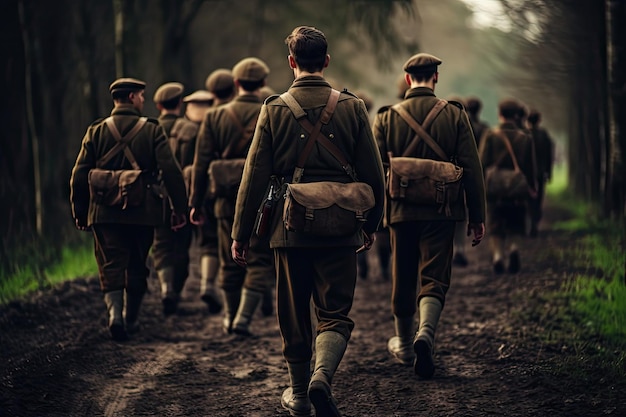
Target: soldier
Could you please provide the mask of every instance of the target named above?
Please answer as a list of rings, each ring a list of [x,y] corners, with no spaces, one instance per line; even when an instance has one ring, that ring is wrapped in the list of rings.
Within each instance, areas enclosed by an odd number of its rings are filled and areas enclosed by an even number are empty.
[[[164,207],[164,215],[165,223],[155,229],[154,241],[152,249],[152,257],[154,265],[160,284],[163,309],[163,314],[167,316],[175,313],[180,299],[181,293],[189,272],[189,247],[191,239],[191,226],[188,224],[175,232],[171,228],[170,219],[172,212],[170,205],[166,203]],[[177,128],[177,135],[172,134],[180,118],[184,88],[181,83],[171,82],[162,85],[156,90],[153,99],[160,113],[158,120],[165,132],[171,149],[181,168],[191,163],[188,156],[185,158],[181,151],[185,141],[176,137],[181,131]],[[166,197],[165,202],[170,200]]]
[[[214,211],[215,200],[206,192],[202,208],[204,220],[201,225],[195,225],[196,239],[197,248],[199,253],[200,276],[201,282],[201,298],[207,305],[209,313],[214,314],[221,313],[223,306],[223,299],[216,289],[216,280],[219,272],[218,241],[218,226]],[[205,82],[206,89],[213,97],[212,109],[229,103],[236,95],[235,85],[231,70],[220,68],[211,72]],[[200,115],[200,125],[204,119],[206,111]],[[190,179],[192,171],[190,169]]]
[[[108,312],[108,325],[112,338],[119,341],[127,339],[127,331],[136,330],[141,302],[147,288],[147,276],[146,259],[153,240],[154,228],[162,223],[163,215],[161,197],[153,192],[159,171],[174,207],[172,228],[176,230],[186,225],[186,198],[182,173],[171,152],[164,132],[157,120],[140,118],[143,107],[145,82],[130,78],[121,78],[111,83],[110,90],[115,105],[110,118],[97,120],[89,127],[84,137],[70,180],[72,214],[78,229],[93,231],[96,260],[98,264],[100,282]],[[146,184],[145,195],[135,206],[98,204],[90,196],[89,173],[95,168],[118,170],[141,169]],[[119,141],[127,146],[116,146]],[[124,138],[116,138],[116,133]]]
[[[239,93],[234,100],[227,104],[207,112],[199,132],[193,168],[190,204],[192,208],[191,217],[193,222],[199,224],[204,220],[200,210],[206,188],[207,178],[207,170],[212,162],[219,159],[231,160],[245,158],[262,104],[260,97],[260,89],[264,86],[269,69],[265,63],[257,58],[245,58],[233,67],[232,74]],[[215,196],[215,214],[218,220],[218,250],[220,265],[220,283],[224,296],[224,316],[223,327],[225,332],[246,336],[251,336],[249,328],[252,318],[266,291],[270,276],[274,275],[272,255],[267,242],[254,239],[251,251],[251,259],[245,269],[233,262],[230,251],[236,193],[235,188],[233,194]],[[240,176],[235,183],[239,183]]]
[[[466,107],[472,129],[476,142],[477,148],[480,144],[480,140],[484,134],[489,128],[487,123],[480,119],[480,113],[482,109],[482,101],[478,97],[472,96],[466,99]]]
[[[356,281],[356,249],[360,246],[369,250],[381,218],[384,195],[384,182],[381,163],[363,102],[345,90],[339,96],[334,113],[322,130],[341,150],[355,171],[359,181],[370,184],[376,201],[363,227],[366,238],[358,231],[347,237],[320,237],[287,230],[281,219],[283,198],[278,198],[269,233],[277,268],[277,308],[279,325],[283,342],[283,355],[287,363],[290,385],[281,396],[281,404],[293,415],[310,415],[312,402],[318,416],[340,416],[331,391],[331,382],[345,352],[354,324],[349,317]],[[308,137],[282,96],[268,99],[262,108],[237,199],[233,232],[232,257],[238,263],[244,266],[251,253],[248,243],[252,236],[257,210],[261,206],[271,175],[285,182],[292,181],[297,155],[301,152]],[[331,86],[322,76],[329,62],[326,38],[322,32],[312,27],[301,26],[294,29],[286,40],[289,52],[288,60],[296,78],[288,91],[292,99],[300,105],[311,123],[317,123],[331,93]],[[304,165],[304,175],[301,182],[333,181],[352,182],[344,169],[321,145],[312,149]],[[312,298],[317,319],[316,355],[313,375],[309,376],[313,337],[310,304]]]
[[[481,142],[479,153],[484,170],[493,165],[512,168],[516,162],[526,178],[530,187],[534,184],[535,176],[533,146],[531,137],[516,126],[520,112],[520,104],[514,99],[504,99],[499,104],[499,126],[487,131]],[[520,271],[521,263],[517,237],[525,235],[525,226],[527,198],[512,199],[495,197],[488,197],[488,225],[491,235],[490,241],[493,269],[496,274],[502,274],[505,269],[505,249],[506,237],[510,239],[508,270],[511,274]],[[510,155],[506,140],[508,140],[516,161]],[[534,188],[529,192],[534,195]]]
[[[442,212],[437,205],[413,204],[400,200],[388,200],[385,213],[386,222],[389,226],[392,252],[392,308],[396,334],[388,341],[388,351],[403,365],[413,365],[415,373],[422,378],[431,378],[434,373],[433,353],[436,329],[450,284],[453,243],[455,223],[464,219],[465,213],[464,199],[460,197],[449,205],[450,213]],[[405,110],[419,123],[424,123],[425,118],[437,104],[442,105],[440,112],[426,129],[445,154],[463,168],[462,182],[465,194],[469,218],[467,234],[473,233],[473,246],[479,244],[484,236],[485,200],[483,177],[475,143],[467,115],[460,103],[441,101],[436,97],[434,91],[439,75],[437,70],[442,61],[431,54],[420,53],[408,59],[404,65],[406,83],[410,86],[400,107]],[[380,111],[373,131],[378,143],[382,145],[381,154],[385,162],[389,162],[388,152],[401,157],[414,135],[408,123],[392,108],[384,107]],[[421,141],[414,152],[418,158],[442,160],[435,151]],[[419,326],[416,334],[414,328],[415,306],[419,306]]]
[[[537,169],[537,197],[529,200],[529,205],[531,221],[530,234],[531,237],[536,237],[538,232],[538,225],[542,216],[542,208],[545,191],[545,184],[551,180],[554,157],[554,143],[546,129],[540,126],[541,120],[541,114],[536,110],[530,110],[527,120],[529,130],[534,143],[535,158]]]

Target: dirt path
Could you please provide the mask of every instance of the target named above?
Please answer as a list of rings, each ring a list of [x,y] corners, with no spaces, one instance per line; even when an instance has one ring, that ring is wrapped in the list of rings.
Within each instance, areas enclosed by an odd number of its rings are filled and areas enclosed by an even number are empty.
[[[345,417],[478,416],[626,416],[626,381],[607,378],[603,370],[590,368],[577,346],[538,335],[554,327],[547,325],[553,305],[540,297],[545,291],[556,288],[568,277],[569,268],[559,251],[572,243],[572,235],[544,230],[538,238],[526,241],[522,251],[523,271],[517,275],[492,276],[485,243],[473,250],[470,267],[453,269],[453,283],[437,336],[436,376],[430,381],[417,380],[411,370],[393,362],[386,351],[386,341],[394,332],[389,305],[391,284],[374,273],[358,283],[353,313],[356,327],[344,359],[335,377],[334,392]],[[74,281],[24,302],[0,308],[0,416],[214,416],[225,417],[288,416],[280,406],[280,394],[288,383],[275,317],[256,316],[254,325],[258,338],[242,341],[221,334],[219,316],[209,316],[197,296],[198,282],[190,280],[179,316],[162,319],[156,281],[152,281],[142,317],[143,330],[130,341],[122,344],[110,342],[105,325],[105,311],[96,279]],[[564,375],[560,365],[580,360],[579,372]],[[560,214],[550,210],[547,221]]]

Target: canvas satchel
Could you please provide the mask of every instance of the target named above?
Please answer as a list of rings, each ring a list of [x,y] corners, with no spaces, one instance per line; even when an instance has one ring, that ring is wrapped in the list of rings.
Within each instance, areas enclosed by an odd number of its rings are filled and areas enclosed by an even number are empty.
[[[293,232],[322,237],[338,237],[349,236],[359,231],[367,219],[367,213],[376,205],[372,188],[368,184],[358,181],[352,167],[348,162],[339,148],[321,132],[322,125],[328,124],[336,107],[340,93],[333,89],[318,121],[314,126],[306,117],[306,113],[288,91],[281,96],[303,128],[309,133],[309,137],[295,167],[292,182],[286,184],[285,201],[283,208],[283,221],[286,229]],[[304,165],[316,141],[320,143],[339,161],[352,182],[346,183],[327,181],[300,183],[304,170]]]
[[[236,197],[243,173],[245,162],[245,158],[238,158],[228,159],[231,154],[240,154],[243,149],[248,146],[252,139],[256,125],[257,119],[253,119],[248,125],[244,127],[231,107],[227,106],[225,110],[229,117],[233,120],[239,131],[240,135],[238,139],[230,142],[223,152],[220,159],[213,160],[210,164],[208,169],[209,183],[209,193],[210,197],[232,198]]]
[[[501,167],[499,166],[501,162],[502,158],[498,161],[485,169],[485,180],[486,194],[488,199],[525,199],[530,197],[530,188],[525,175],[520,168],[508,137],[500,130],[495,131],[496,136],[503,140],[506,146],[508,155],[511,157],[513,164],[513,169]]]
[[[142,171],[128,146],[129,141],[134,138],[147,121],[147,117],[141,117],[132,129],[122,138],[111,116],[104,121],[117,142],[114,147],[97,162],[96,167],[90,170],[88,176],[88,181],[91,199],[94,203],[109,206],[120,206],[124,209],[141,205],[145,198],[147,185]],[[109,170],[100,168],[122,150],[132,166],[133,170]]]
[[[428,134],[426,130],[438,114],[448,103],[444,100],[439,100],[426,116],[422,126],[399,104],[392,107],[409,125],[416,133],[401,157],[395,157],[389,152],[388,191],[390,199],[418,205],[432,205],[438,207],[440,212],[445,211],[446,216],[451,216],[451,204],[457,202],[461,196],[463,169],[454,163],[446,161],[449,159],[434,139]],[[423,158],[411,157],[420,139],[424,140],[427,145],[442,159],[441,161]]]

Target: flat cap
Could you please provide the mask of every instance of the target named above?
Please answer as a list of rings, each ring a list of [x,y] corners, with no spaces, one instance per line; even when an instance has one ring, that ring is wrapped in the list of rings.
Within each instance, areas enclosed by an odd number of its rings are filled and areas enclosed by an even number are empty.
[[[225,69],[215,69],[207,78],[205,84],[206,89],[211,92],[225,90],[229,88],[234,88],[234,81],[233,76],[231,70]]]
[[[170,82],[162,85],[157,89],[153,97],[153,101],[156,103],[160,103],[168,101],[173,100],[183,95],[184,88],[183,84],[176,82]]]
[[[415,74],[416,73],[425,73],[435,71],[437,70],[437,66],[443,62],[440,59],[432,55],[425,53],[420,53],[413,56],[407,60],[403,67],[404,72]]]
[[[183,102],[210,102],[214,100],[215,98],[214,94],[206,90],[197,90],[191,94],[186,96],[183,98]]]
[[[248,81],[255,82],[264,80],[270,72],[269,67],[260,59],[253,57],[249,57],[241,60],[233,67],[232,73],[234,78],[243,81]]]
[[[146,86],[145,82],[137,79],[131,78],[119,78],[112,83],[109,88],[111,94],[117,91],[127,91],[144,90]]]

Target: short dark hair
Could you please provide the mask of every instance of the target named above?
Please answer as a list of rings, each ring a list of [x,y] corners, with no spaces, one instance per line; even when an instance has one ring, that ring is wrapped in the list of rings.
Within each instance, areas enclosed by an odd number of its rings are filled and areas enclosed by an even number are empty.
[[[289,36],[285,40],[290,54],[294,59],[297,65],[302,69],[309,72],[316,72],[323,69],[326,60],[328,44],[324,33],[314,27],[304,26],[300,26],[295,28]]]
[[[233,83],[233,85],[228,87],[227,88],[213,91],[213,93],[217,98],[221,99],[225,99],[233,95],[235,91],[235,87]]]
[[[111,95],[113,100],[116,101],[123,103],[132,103],[132,102],[129,97],[130,93],[136,92],[141,90],[116,90],[111,93]]]
[[[434,76],[437,71],[436,67],[431,71],[427,71],[415,73],[409,73],[410,76],[413,81],[418,82],[424,82],[428,81]]]
[[[482,107],[482,103],[480,99],[476,97],[468,97],[466,100],[466,105],[467,111],[471,114],[476,115],[481,111]]]
[[[541,114],[539,111],[535,110],[531,110],[527,118],[528,122],[534,125],[538,124],[541,120]]]
[[[178,96],[171,99],[164,101],[160,103],[164,109],[170,110],[174,110],[175,109],[180,105],[182,98],[182,96]]]
[[[238,80],[239,85],[240,85],[245,91],[252,92],[264,86],[264,84],[265,80],[255,81],[250,81]]]
[[[500,102],[498,106],[499,114],[506,119],[514,119],[518,116],[519,112],[520,105],[518,101],[513,99],[505,99]]]

